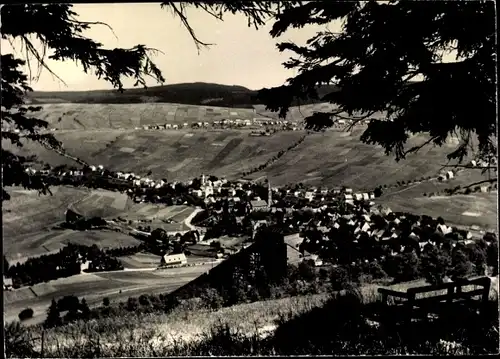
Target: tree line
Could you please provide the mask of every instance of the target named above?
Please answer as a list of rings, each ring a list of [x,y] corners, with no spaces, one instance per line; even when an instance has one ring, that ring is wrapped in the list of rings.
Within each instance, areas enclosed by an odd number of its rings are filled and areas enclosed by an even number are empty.
[[[94,272],[120,270],[124,268],[121,262],[115,257],[105,251],[98,248],[97,245],[87,246],[69,243],[57,253],[39,256],[41,257],[30,258],[24,263],[18,263],[9,267],[5,273],[6,277],[12,278],[14,288],[18,288],[24,286],[31,286],[40,283],[61,278],[67,277],[81,273],[81,265],[89,260],[88,272]],[[127,252],[132,252],[136,249],[128,249],[124,250],[117,249],[114,253]]]
[[[242,176],[247,176],[249,175],[263,170],[271,165],[288,152],[292,150],[302,143],[305,139],[306,136],[302,136],[298,141],[292,144],[285,150],[281,150],[275,155],[264,163],[260,165],[242,173]]]

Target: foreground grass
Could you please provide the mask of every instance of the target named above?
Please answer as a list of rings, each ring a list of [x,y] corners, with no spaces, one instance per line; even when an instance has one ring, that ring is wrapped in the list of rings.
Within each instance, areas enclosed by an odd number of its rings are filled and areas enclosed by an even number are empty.
[[[172,312],[167,314],[148,314],[136,315],[132,313],[123,316],[86,321],[80,321],[56,328],[46,330],[44,337],[44,350],[52,356],[60,357],[74,348],[83,348],[99,338],[99,343],[110,350],[118,350],[123,343],[127,343],[136,355],[149,355],[141,352],[145,346],[150,350],[164,350],[202,342],[213,328],[224,326],[230,327],[231,331],[250,335],[255,332],[262,333],[274,328],[281,318],[300,315],[324,304],[328,297],[326,294],[302,296],[243,304],[214,311],[202,308],[199,299],[192,299],[184,302]],[[33,342],[35,351],[41,351],[42,326],[31,327],[29,334],[34,338],[41,338]]]
[[[453,354],[485,354],[495,352],[498,347],[498,302],[490,301],[488,311],[489,319],[454,314],[436,322],[419,324],[411,327],[383,327],[367,320],[364,299],[359,300],[359,295],[349,292],[331,297],[325,294],[304,296],[239,305],[214,311],[196,309],[198,302],[190,300],[170,314],[160,315],[126,316],[118,318],[76,323],[59,328],[45,331],[43,357],[94,357],[200,355],[234,355],[339,354],[432,354],[436,355]],[[40,343],[41,328],[31,328],[29,333],[17,326],[18,337],[25,337],[13,344],[13,334],[17,328],[7,327],[7,357],[26,357],[41,356],[40,344],[31,349],[28,344],[36,339]],[[416,331],[422,334],[415,338]]]
[[[494,298],[489,303],[487,316],[479,319],[465,310],[434,322],[396,328],[384,326],[370,320],[367,310],[373,304],[378,305],[377,286],[366,286],[357,290],[338,293],[333,295],[327,294],[306,295],[237,305],[217,310],[204,309],[201,300],[197,298],[187,300],[168,314],[139,314],[129,313],[122,316],[75,322],[64,326],[43,331],[39,326],[27,329],[13,325],[7,327],[7,357],[27,357],[40,356],[42,332],[44,345],[43,357],[107,357],[136,356],[207,355],[257,355],[329,353],[346,354],[487,354],[498,349],[498,299]],[[421,283],[416,281],[398,285],[400,291]],[[424,339],[417,338],[413,335],[416,331],[425,335]]]

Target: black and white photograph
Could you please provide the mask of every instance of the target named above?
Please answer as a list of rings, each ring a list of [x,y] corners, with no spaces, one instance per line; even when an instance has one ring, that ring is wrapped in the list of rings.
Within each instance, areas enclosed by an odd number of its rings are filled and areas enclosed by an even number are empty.
[[[329,1],[220,1],[12,3],[0,5],[1,146],[4,350],[6,358],[78,358],[228,356],[494,355],[499,353],[498,248],[497,10],[495,1]]]

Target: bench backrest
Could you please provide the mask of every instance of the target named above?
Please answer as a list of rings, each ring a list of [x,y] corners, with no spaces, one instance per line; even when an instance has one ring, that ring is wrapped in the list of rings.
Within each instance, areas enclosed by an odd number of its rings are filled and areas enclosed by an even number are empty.
[[[410,288],[405,292],[396,291],[384,288],[379,288],[378,291],[382,296],[385,303],[388,297],[394,297],[403,299],[414,304],[419,304],[429,302],[445,300],[452,301],[456,299],[460,299],[471,298],[480,295],[483,302],[487,302],[490,290],[491,282],[490,277],[475,278],[477,279],[459,281],[447,283]],[[446,295],[439,294],[425,298],[416,298],[417,294],[434,292],[442,290],[447,290]],[[464,292],[463,288],[467,286],[479,286],[483,288],[470,291]]]

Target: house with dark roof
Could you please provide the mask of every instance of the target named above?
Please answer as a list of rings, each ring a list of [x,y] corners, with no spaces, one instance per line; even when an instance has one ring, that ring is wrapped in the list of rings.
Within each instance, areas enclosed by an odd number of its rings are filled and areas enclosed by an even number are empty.
[[[268,210],[268,205],[266,201],[262,200],[254,200],[250,202],[251,211],[264,211]]]

